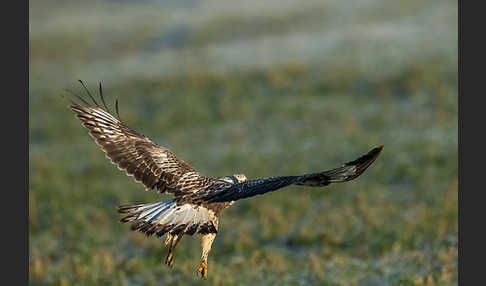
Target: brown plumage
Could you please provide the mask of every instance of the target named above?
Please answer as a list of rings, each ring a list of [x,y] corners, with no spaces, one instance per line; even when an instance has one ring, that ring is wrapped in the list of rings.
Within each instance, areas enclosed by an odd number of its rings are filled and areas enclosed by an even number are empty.
[[[316,187],[323,187],[332,183],[353,180],[364,172],[379,155],[384,146],[379,146],[357,159],[332,170],[295,176],[270,177],[248,181],[245,175],[239,174],[221,177],[206,177],[166,148],[158,145],[148,138],[125,126],[120,119],[117,99],[115,103],[117,118],[110,113],[105,102],[100,83],[99,95],[104,107],[101,107],[82,82],[80,81],[94,104],[94,106],[75,94],[81,103],[71,100],[72,104],[70,108],[102,149],[110,160],[128,175],[144,185],[146,190],[155,189],[159,192],[173,194],[173,199],[154,203],[120,206],[118,211],[125,215],[120,221],[132,223],[131,229],[140,231],[149,236],[154,234],[158,236],[166,235],[165,244],[170,248],[165,263],[172,267],[174,260],[173,252],[182,235],[202,234],[201,242],[203,250],[199,272],[205,279],[207,274],[207,257],[218,229],[218,216],[222,210],[232,205],[234,201],[277,190],[292,184]]]
[[[178,196],[187,192],[207,182],[207,178],[199,174],[195,169],[179,158],[167,149],[154,143],[146,137],[127,127],[121,122],[109,113],[99,107],[84,106],[74,103],[70,108],[83,123],[84,126],[90,130],[90,134],[105,152],[107,157],[129,176],[133,176],[137,181],[143,183],[147,191],[156,188],[160,193],[167,192]]]

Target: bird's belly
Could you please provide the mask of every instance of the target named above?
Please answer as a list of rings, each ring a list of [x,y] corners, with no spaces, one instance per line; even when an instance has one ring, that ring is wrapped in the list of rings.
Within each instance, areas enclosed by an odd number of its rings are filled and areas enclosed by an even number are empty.
[[[213,211],[217,214],[218,214],[223,210],[230,206],[235,202],[233,201],[231,202],[220,202],[210,203],[204,206],[207,208]]]

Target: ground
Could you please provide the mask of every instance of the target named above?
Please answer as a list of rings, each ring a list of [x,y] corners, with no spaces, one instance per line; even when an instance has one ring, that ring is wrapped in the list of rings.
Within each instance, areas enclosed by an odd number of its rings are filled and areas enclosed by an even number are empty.
[[[377,161],[357,180],[320,189],[294,186],[272,193],[240,201],[221,214],[219,231],[210,254],[207,285],[457,285],[458,222],[457,77],[457,3],[412,1],[397,6],[378,1],[353,8],[332,1],[303,7],[273,4],[275,9],[233,7],[222,4],[215,10],[203,7],[193,18],[190,9],[173,4],[163,9],[150,1],[133,6],[124,2],[104,1],[88,4],[30,3],[30,82],[29,275],[31,285],[175,285],[202,284],[196,275],[200,254],[200,237],[184,237],[177,246],[173,270],[163,264],[167,253],[162,240],[131,231],[128,225],[119,223],[116,207],[121,204],[142,203],[171,198],[148,191],[111,164],[67,107],[65,87],[80,95],[84,93],[75,80],[84,79],[93,92],[101,79],[109,107],[118,97],[121,117],[126,124],[169,149],[209,177],[243,173],[250,179],[268,176],[302,174],[336,167],[383,143],[385,147]]]

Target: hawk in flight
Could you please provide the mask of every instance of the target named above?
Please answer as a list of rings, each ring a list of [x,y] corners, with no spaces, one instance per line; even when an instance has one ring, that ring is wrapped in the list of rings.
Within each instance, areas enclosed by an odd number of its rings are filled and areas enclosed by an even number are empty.
[[[120,222],[132,222],[131,229],[140,231],[149,236],[155,234],[158,238],[166,234],[165,245],[169,248],[165,262],[170,268],[174,264],[174,250],[183,235],[201,234],[202,255],[198,271],[202,278],[207,279],[208,255],[218,230],[218,217],[221,211],[232,205],[235,201],[274,191],[293,184],[302,186],[323,187],[333,183],[350,181],[361,175],[375,160],[384,146],[376,147],[364,155],[335,169],[308,174],[292,176],[280,176],[249,180],[242,173],[220,177],[209,177],[205,176],[163,146],[158,145],[148,138],[128,127],[121,121],[118,110],[118,100],[115,101],[116,117],[109,111],[104,100],[100,82],[99,95],[103,106],[99,105],[84,84],[80,81],[94,104],[89,103],[84,99],[76,95],[80,102],[71,101],[70,109],[88,130],[90,135],[103,150],[109,159],[128,175],[144,185],[146,191],[156,190],[160,193],[168,193],[174,195],[173,199],[153,203],[119,206],[118,212],[124,215]]]

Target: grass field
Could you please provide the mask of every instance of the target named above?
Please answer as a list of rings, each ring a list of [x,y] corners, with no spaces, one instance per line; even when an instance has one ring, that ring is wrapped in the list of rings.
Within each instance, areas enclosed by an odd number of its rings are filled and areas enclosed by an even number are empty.
[[[40,2],[30,2],[30,139],[29,218],[30,252],[29,275],[31,285],[417,285],[458,285],[458,218],[457,1],[323,1],[310,1],[301,6],[291,1],[269,1],[263,7],[253,0],[244,5],[218,0],[204,5],[195,2],[149,1],[131,5],[128,1]],[[123,121],[129,126],[168,148],[209,177],[245,172],[248,178],[307,173],[336,167],[383,143],[385,147],[379,158],[360,178],[348,183],[331,185],[322,189],[295,187],[240,201],[222,213],[218,234],[209,257],[208,281],[196,277],[200,254],[199,237],[184,237],[176,248],[174,270],[162,265],[167,252],[159,239],[130,231],[129,226],[118,222],[117,205],[148,202],[171,198],[148,191],[110,163],[68,108],[68,102],[60,96],[65,88],[82,95],[77,79],[83,79],[94,92],[98,81],[103,81],[104,93],[110,107],[117,96]]]

